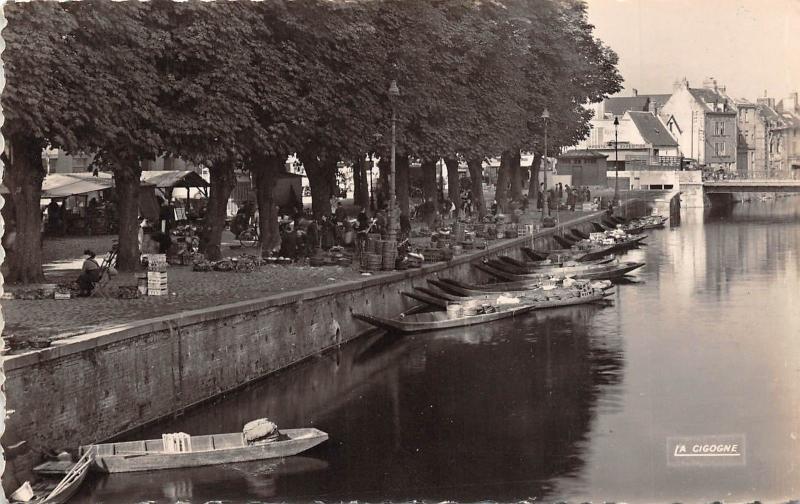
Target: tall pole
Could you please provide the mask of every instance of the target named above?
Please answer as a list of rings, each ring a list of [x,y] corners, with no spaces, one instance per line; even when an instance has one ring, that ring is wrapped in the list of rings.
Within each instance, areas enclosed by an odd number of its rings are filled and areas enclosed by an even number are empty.
[[[549,112],[546,107],[543,111],[541,116],[544,121],[544,174],[543,178],[544,188],[542,192],[542,219],[545,215],[545,211],[549,212],[549,202],[546,196],[548,187],[547,186],[547,170],[549,165],[547,156],[548,146],[548,124]]]
[[[392,128],[391,151],[390,164],[389,187],[390,192],[389,207],[389,213],[388,240],[392,241],[396,240],[397,229],[395,224],[395,210],[396,200],[395,187],[396,165],[396,115],[395,106],[392,104]]]
[[[392,109],[392,128],[391,151],[390,166],[389,187],[390,191],[388,225],[388,241],[396,241],[398,224],[396,218],[396,193],[395,189],[396,167],[396,99],[400,93],[396,81],[392,80],[388,92],[391,101]]]
[[[618,160],[618,129],[619,123],[618,118],[615,117],[614,123],[615,129],[615,183],[614,196],[612,204],[615,207],[618,203],[619,196],[618,195],[618,167],[619,169]]]

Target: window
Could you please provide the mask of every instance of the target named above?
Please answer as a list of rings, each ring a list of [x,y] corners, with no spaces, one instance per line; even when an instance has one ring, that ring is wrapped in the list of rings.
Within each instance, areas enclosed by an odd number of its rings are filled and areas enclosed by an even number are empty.
[[[724,136],[725,134],[725,123],[722,121],[716,121],[715,124],[715,134],[718,136]]]
[[[722,156],[726,155],[726,150],[725,145],[727,145],[723,142],[719,142],[715,143],[715,154],[718,156]]]
[[[666,190],[670,190],[674,188],[673,184],[664,184],[663,188]]]

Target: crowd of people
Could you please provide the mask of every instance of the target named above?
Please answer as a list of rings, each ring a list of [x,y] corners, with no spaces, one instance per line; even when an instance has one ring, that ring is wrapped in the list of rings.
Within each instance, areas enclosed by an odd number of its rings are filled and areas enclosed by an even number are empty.
[[[291,208],[279,209],[279,218],[278,223],[280,244],[274,251],[277,255],[294,261],[315,256],[321,251],[328,252],[334,247],[356,246],[364,241],[368,233],[386,234],[388,230],[388,211],[385,207],[378,210],[372,218],[368,217],[367,208],[357,207],[357,215],[353,219],[348,213],[341,201],[336,198],[331,198],[330,211],[315,219],[310,209]],[[245,204],[239,211],[231,224],[231,230],[238,238],[244,232],[250,230],[257,234],[259,214],[253,204]],[[411,229],[409,216],[400,215],[400,236],[409,234]]]
[[[545,189],[544,183],[540,183],[537,201],[537,209],[542,209],[546,201],[548,213],[552,210],[557,209],[563,209],[575,211],[577,205],[586,202],[591,202],[591,192],[589,188],[585,186],[581,187],[573,187],[559,183],[546,190]]]

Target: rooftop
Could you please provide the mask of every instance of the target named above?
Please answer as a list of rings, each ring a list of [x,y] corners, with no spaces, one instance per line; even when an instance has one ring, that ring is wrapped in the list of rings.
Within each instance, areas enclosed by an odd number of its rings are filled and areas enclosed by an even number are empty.
[[[600,158],[607,158],[607,155],[594,150],[586,149],[580,149],[576,150],[567,151],[559,155],[558,158],[564,159],[585,158],[593,159]]]
[[[649,97],[642,95],[638,96],[626,97],[612,97],[604,100],[604,109],[605,113],[617,116],[622,116],[628,111],[647,111],[648,109]]]
[[[729,99],[723,94],[716,90],[708,88],[689,88],[689,92],[700,102],[707,106],[710,110],[720,112],[712,105],[721,103],[725,108],[722,112],[736,112],[729,107],[728,108]]]
[[[637,112],[631,111],[627,113],[639,131],[641,135],[646,142],[655,146],[663,146],[676,147],[679,145],[660,120],[650,112]]]

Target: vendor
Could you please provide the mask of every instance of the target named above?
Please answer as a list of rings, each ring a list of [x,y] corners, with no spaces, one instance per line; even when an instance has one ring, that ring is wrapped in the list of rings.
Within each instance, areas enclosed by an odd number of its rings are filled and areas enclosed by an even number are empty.
[[[83,254],[87,256],[82,266],[81,273],[78,278],[77,282],[79,286],[79,297],[85,297],[90,296],[96,283],[100,281],[102,272],[100,266],[95,258],[96,256],[92,250],[86,249]]]

